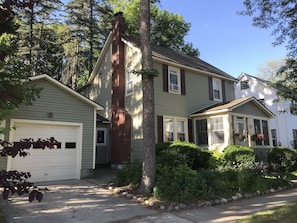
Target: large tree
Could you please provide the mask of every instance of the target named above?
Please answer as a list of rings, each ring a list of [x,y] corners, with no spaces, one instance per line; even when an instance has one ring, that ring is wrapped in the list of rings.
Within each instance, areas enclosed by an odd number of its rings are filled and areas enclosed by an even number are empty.
[[[142,192],[147,193],[152,192],[153,187],[155,183],[156,174],[155,171],[156,167],[155,154],[155,141],[154,100],[154,74],[153,65],[151,44],[150,37],[150,0],[140,0],[140,24],[139,28],[142,56],[142,71],[141,69],[142,77],[143,101],[143,163],[142,180],[140,188]]]
[[[278,45],[285,44],[286,46],[288,58],[284,66],[283,66],[277,71],[279,80],[278,79],[274,85],[279,91],[279,95],[286,99],[291,99],[297,102],[297,84],[296,86],[297,77],[296,72],[297,74],[297,60],[295,59],[297,55],[297,21],[296,17],[297,13],[297,2],[293,0],[245,0],[244,3],[246,10],[241,13],[245,15],[253,16],[253,25],[262,28],[272,28],[272,34],[276,36],[275,40],[272,45]]]
[[[101,23],[99,19],[105,16],[103,14],[111,15],[110,10],[107,6],[102,6],[101,1],[97,0],[70,0],[65,6],[65,21],[68,28],[66,31],[68,37],[64,46],[65,48],[65,61],[64,78],[71,79],[72,84],[72,88],[76,88],[79,80],[87,80],[92,71],[94,63],[99,55],[100,51],[103,46],[103,42],[108,34],[105,29],[111,27]],[[102,24],[102,27],[98,26]]]

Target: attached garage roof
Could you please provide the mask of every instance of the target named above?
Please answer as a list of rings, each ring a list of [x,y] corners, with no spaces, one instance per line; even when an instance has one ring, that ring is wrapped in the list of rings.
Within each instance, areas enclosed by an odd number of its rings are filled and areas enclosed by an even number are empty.
[[[231,112],[235,109],[241,106],[250,102],[254,104],[257,108],[263,112],[269,117],[274,117],[275,115],[267,108],[262,104],[254,97],[249,97],[245,98],[242,98],[233,100],[224,104],[219,104],[213,105],[209,107],[202,109],[199,110],[191,114],[191,117],[199,116],[203,115],[207,115],[225,112]]]
[[[100,105],[91,100],[90,99],[75,91],[69,87],[60,82],[53,78],[45,74],[41,75],[35,76],[29,78],[31,81],[44,79],[51,83],[60,88],[66,92],[72,95],[85,103],[93,107],[97,110],[103,110],[103,107]]]

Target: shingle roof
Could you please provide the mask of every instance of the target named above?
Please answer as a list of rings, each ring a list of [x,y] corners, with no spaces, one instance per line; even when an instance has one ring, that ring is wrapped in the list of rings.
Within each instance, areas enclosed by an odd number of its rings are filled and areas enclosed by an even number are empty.
[[[231,111],[236,108],[249,102],[250,102],[254,103],[257,107],[268,114],[268,116],[269,116],[273,117],[274,115],[271,111],[259,102],[257,100],[255,97],[251,96],[252,97],[239,98],[223,104],[217,104],[210,106],[206,108],[201,109],[191,114],[191,116],[194,116],[200,114],[207,114],[221,112]]]
[[[237,81],[237,79],[221,70],[210,64],[199,58],[191,56],[178,52],[174,51],[170,49],[155,45],[152,45],[152,53],[153,57],[154,57],[169,61],[196,69],[212,73],[232,80]],[[131,43],[136,47],[140,47],[140,41],[136,39],[133,37],[127,35],[123,35],[122,38],[127,41]]]

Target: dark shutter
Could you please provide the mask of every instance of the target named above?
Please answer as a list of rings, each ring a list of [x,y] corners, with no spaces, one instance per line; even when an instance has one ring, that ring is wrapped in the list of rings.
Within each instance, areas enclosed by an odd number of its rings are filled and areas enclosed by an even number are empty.
[[[188,119],[188,138],[189,142],[194,142],[193,137],[193,120],[192,119]]]
[[[213,90],[212,77],[208,77],[209,92],[209,99],[212,100],[213,100]]]
[[[164,92],[168,92],[168,65],[164,64],[163,65],[163,90]]]
[[[181,95],[186,95],[185,82],[185,70],[181,69],[180,68],[181,82]]]
[[[226,101],[226,97],[225,84],[225,80],[223,80],[221,81],[222,87],[222,95],[223,103],[227,102]]]
[[[163,116],[157,116],[157,126],[158,130],[157,128],[158,140],[157,138],[158,143],[162,143],[163,141]]]

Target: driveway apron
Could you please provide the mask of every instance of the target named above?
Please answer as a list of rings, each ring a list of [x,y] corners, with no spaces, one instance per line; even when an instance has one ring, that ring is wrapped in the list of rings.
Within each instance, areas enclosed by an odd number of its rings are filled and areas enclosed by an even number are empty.
[[[48,191],[44,195],[43,200],[39,203],[35,201],[29,204],[28,197],[24,196],[13,196],[5,201],[0,198],[0,207],[8,223],[77,223],[75,222],[93,223],[98,222],[103,223],[118,222],[125,221],[132,218],[157,214],[158,212],[147,208],[127,199],[112,195],[111,192],[100,185],[100,182],[96,183],[95,179],[89,180],[71,180],[46,183],[39,185],[40,188],[48,187]]]

